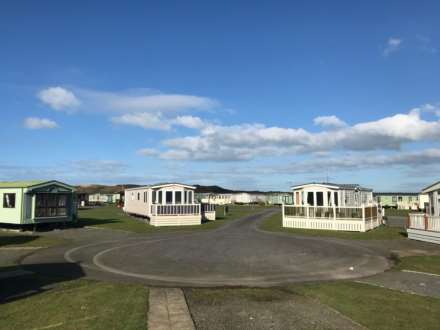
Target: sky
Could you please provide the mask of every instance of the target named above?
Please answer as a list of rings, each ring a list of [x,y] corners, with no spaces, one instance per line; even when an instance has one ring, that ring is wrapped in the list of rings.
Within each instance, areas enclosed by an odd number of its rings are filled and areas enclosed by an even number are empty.
[[[209,185],[215,184],[233,189],[288,190],[291,185],[307,182],[357,183],[378,191],[417,191],[440,178],[440,3],[436,1],[150,1],[5,1],[0,9],[0,180],[55,179],[72,184],[146,184],[169,181]]]

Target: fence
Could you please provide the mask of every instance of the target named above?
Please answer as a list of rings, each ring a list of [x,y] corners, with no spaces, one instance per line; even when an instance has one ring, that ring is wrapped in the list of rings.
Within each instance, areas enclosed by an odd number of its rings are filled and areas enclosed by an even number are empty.
[[[411,229],[416,229],[423,230],[427,231],[440,232],[440,216],[430,216],[425,214],[419,213],[413,213],[409,214],[407,227]]]
[[[199,215],[200,213],[200,204],[184,204],[180,205],[152,205],[151,207],[151,211],[152,215],[158,216],[163,215]]]
[[[293,228],[318,229],[352,231],[366,231],[374,228],[380,225],[380,216],[378,212],[377,206],[347,207],[334,207],[312,206],[301,206],[283,205],[283,226]]]

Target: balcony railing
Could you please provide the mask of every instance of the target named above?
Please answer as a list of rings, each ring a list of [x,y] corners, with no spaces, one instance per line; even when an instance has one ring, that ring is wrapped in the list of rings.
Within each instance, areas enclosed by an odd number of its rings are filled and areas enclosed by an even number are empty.
[[[431,216],[421,213],[412,213],[410,214],[409,214],[407,227],[411,229],[417,229],[421,230],[428,231],[440,232],[440,216]]]
[[[378,211],[377,206],[349,207],[334,207],[312,206],[300,206],[284,205],[284,217],[290,217],[299,218],[329,220],[370,220],[378,218]]]
[[[203,202],[202,207],[203,212],[215,212],[215,206],[217,205],[213,204],[208,204],[204,203]]]
[[[363,232],[375,228],[381,224],[381,216],[376,205],[357,207],[343,207],[301,206],[283,205],[283,227],[296,228],[330,230],[353,231]]]
[[[156,204],[151,206],[151,214],[154,216],[182,215],[199,215],[200,213],[200,204],[191,204],[169,205],[162,205]]]

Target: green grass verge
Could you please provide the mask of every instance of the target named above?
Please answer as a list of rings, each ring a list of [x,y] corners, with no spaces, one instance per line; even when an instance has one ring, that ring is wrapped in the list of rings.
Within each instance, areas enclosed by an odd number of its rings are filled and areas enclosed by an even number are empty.
[[[0,248],[5,247],[5,248],[10,247],[48,247],[60,244],[64,242],[64,240],[59,238],[55,238],[43,236],[36,234],[17,233],[0,231]]]
[[[401,330],[424,329],[438,329],[440,322],[440,299],[433,298],[415,295],[368,285],[351,282],[333,282],[327,283],[291,286],[293,291],[312,298],[335,309],[346,316],[370,329],[384,330],[397,329]]]
[[[223,207],[217,207],[217,220],[204,222],[202,225],[188,226],[157,227],[151,226],[130,216],[123,212],[123,210],[112,205],[106,205],[106,206],[85,210],[80,210],[78,213],[78,224],[81,226],[89,226],[134,232],[139,233],[148,233],[160,231],[195,230],[202,230],[218,228],[227,222],[236,219],[259,212],[265,208],[258,206],[245,206],[233,205],[229,206],[229,212],[225,217],[223,211]]]
[[[411,256],[407,257],[403,257],[399,259],[399,261],[395,267],[395,269],[401,270],[405,269],[406,270],[411,270],[415,271],[431,273],[440,275],[440,256]]]
[[[281,213],[277,213],[269,218],[261,224],[260,229],[269,231],[290,233],[300,235],[324,237],[332,237],[346,239],[361,239],[368,240],[372,239],[376,240],[380,240],[401,239],[406,237],[406,233],[401,228],[397,228],[382,226],[364,233],[360,232],[347,232],[341,231],[321,230],[290,228],[286,228],[282,227],[282,217]]]
[[[139,285],[114,284],[84,280],[75,280],[57,284],[53,289],[5,303],[0,306],[0,329],[47,329],[51,328],[60,329],[147,329],[148,290],[144,287]]]

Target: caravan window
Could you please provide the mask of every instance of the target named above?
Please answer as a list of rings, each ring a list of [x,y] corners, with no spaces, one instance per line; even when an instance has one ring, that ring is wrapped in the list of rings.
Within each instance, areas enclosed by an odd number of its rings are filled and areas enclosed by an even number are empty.
[[[45,217],[66,216],[67,214],[67,195],[49,194],[36,194],[36,217]]]
[[[166,204],[172,204],[173,200],[172,201],[173,197],[172,199],[173,192],[171,191],[166,191]]]
[[[3,208],[15,208],[16,193],[7,193],[3,195]]]
[[[180,191],[176,191],[175,194],[175,204],[181,204],[182,202],[182,192]]]

